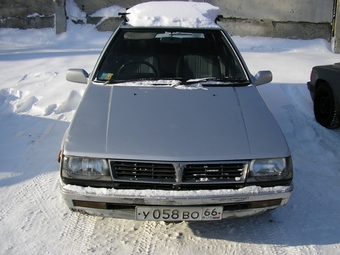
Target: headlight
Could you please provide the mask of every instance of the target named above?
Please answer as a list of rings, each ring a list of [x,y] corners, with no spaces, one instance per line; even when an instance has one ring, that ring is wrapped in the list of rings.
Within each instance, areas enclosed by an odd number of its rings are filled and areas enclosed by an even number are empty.
[[[90,158],[74,157],[70,157],[64,156],[62,162],[62,177],[72,179],[76,179],[95,180],[99,179],[100,180],[111,180],[110,172],[109,167],[107,160],[102,159]]]
[[[293,175],[293,171],[291,159],[290,157],[286,158],[261,159],[252,160],[250,164],[249,177],[248,181],[268,181],[283,180],[287,180],[292,179]]]

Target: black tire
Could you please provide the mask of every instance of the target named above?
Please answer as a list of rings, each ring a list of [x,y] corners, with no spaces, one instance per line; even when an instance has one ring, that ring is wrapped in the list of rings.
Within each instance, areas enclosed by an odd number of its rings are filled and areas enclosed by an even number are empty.
[[[314,114],[316,119],[318,123],[327,128],[333,129],[339,127],[339,115],[335,105],[334,99],[333,92],[329,85],[328,84],[324,82],[324,83],[320,84],[316,91],[314,101]]]

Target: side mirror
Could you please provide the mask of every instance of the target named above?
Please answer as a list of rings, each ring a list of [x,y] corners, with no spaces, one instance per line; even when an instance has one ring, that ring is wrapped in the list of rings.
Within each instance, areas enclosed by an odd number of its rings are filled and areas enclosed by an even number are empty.
[[[66,80],[71,82],[82,83],[87,84],[89,75],[85,70],[81,69],[68,69],[66,73]]]
[[[253,83],[254,86],[256,86],[268,83],[272,81],[272,75],[271,71],[267,70],[265,71],[260,71],[255,75],[255,79]]]

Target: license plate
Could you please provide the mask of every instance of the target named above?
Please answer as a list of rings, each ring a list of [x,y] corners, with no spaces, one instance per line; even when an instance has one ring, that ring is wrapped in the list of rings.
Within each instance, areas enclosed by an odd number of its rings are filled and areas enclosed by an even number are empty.
[[[222,218],[223,206],[213,207],[170,207],[148,206],[136,206],[136,219],[142,221],[146,220],[147,221],[192,221],[213,220],[219,220]]]

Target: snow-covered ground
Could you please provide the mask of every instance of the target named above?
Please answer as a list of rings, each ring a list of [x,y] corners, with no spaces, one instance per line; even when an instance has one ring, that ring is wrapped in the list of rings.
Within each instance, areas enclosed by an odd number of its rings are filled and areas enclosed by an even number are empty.
[[[339,254],[340,248],[340,184],[340,154],[339,150],[340,130],[327,130],[316,123],[312,111],[312,103],[306,86],[312,66],[340,62],[340,55],[331,53],[330,44],[324,40],[296,40],[233,36],[252,73],[270,68],[274,76],[273,82],[259,87],[260,91],[283,131],[291,149],[295,173],[295,190],[287,206],[258,216],[212,222],[198,222],[171,224],[160,222],[143,222],[88,216],[70,212],[62,200],[58,187],[59,177],[57,157],[62,137],[82,96],[85,86],[67,82],[65,76],[67,68],[84,68],[90,73],[101,50],[111,33],[107,32],[97,32],[93,26],[88,25],[82,26],[69,23],[68,32],[57,36],[52,29],[30,30],[0,29],[0,213],[0,254],[209,254]]]

